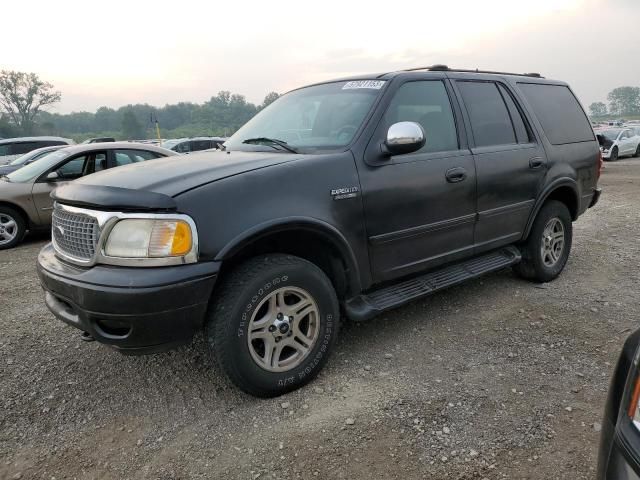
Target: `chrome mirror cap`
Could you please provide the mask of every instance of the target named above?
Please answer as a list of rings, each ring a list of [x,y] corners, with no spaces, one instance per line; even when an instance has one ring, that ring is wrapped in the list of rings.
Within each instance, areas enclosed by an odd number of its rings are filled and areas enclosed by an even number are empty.
[[[388,153],[393,155],[411,153],[421,149],[426,144],[426,135],[421,125],[415,122],[404,121],[393,124],[389,128],[384,146]]]

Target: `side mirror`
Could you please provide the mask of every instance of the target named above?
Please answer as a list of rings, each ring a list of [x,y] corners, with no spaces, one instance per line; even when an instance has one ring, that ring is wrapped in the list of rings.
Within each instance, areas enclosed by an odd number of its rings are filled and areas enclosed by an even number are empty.
[[[54,171],[55,172],[51,172],[45,177],[47,181],[55,181],[59,179],[59,177],[58,173]]]
[[[420,150],[426,143],[426,135],[421,125],[415,122],[404,121],[396,123],[390,126],[387,133],[387,137],[383,145],[383,152],[391,155],[395,155],[411,153]]]

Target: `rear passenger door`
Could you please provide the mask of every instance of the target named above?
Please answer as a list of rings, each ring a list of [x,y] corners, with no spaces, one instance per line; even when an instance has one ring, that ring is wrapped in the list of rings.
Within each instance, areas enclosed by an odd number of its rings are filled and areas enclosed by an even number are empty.
[[[464,106],[465,118],[470,128],[471,148],[475,160],[477,180],[477,207],[478,217],[474,235],[476,253],[512,243],[521,238],[546,174],[547,166],[544,149],[536,140],[522,108],[517,104],[514,96],[506,85],[495,81],[465,80],[455,80],[456,90]]]

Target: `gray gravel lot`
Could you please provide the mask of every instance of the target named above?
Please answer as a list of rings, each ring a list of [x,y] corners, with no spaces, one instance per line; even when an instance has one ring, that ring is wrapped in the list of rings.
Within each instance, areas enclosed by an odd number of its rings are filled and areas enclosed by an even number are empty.
[[[600,204],[574,224],[574,247],[565,274],[549,285],[535,285],[519,280],[508,270],[447,290],[363,324],[347,324],[326,370],[310,386],[277,399],[259,400],[237,392],[215,373],[200,337],[192,345],[169,353],[144,357],[125,357],[97,343],[83,343],[75,330],[55,320],[45,308],[35,271],[35,256],[47,237],[31,239],[17,249],[0,252],[0,478],[32,479],[255,479],[259,478],[512,479],[593,479],[602,410],[609,379],[623,340],[637,326],[640,307],[640,159],[626,159],[607,165],[601,183],[605,190]]]

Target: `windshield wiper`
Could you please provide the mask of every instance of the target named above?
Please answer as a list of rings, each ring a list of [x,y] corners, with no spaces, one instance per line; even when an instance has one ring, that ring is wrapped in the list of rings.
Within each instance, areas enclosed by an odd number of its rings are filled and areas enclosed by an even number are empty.
[[[294,147],[289,146],[286,142],[282,140],[265,137],[257,137],[255,138],[251,138],[243,140],[242,144],[253,144],[268,143],[279,146],[288,151],[292,153],[299,153]]]

